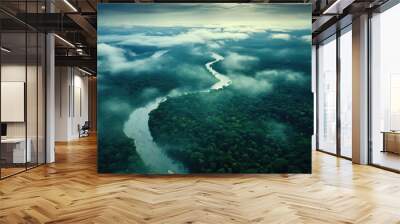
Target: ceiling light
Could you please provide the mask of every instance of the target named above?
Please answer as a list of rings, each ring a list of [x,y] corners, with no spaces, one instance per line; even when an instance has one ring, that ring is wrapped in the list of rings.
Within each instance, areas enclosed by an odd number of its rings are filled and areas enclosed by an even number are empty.
[[[336,14],[336,15],[344,13],[343,12],[343,10],[353,3],[356,0],[337,0],[327,8],[322,14],[326,15],[331,14]]]
[[[91,76],[93,75],[89,72],[78,67],[78,71],[79,70],[84,73],[90,76]]]
[[[64,0],[65,4],[67,4],[74,12],[78,12],[78,11],[68,0]]]
[[[340,0],[337,0],[325,10],[324,11],[322,14],[328,14],[329,13],[330,14],[332,9],[336,8]]]
[[[73,48],[75,48],[75,45],[74,45],[70,42],[60,36],[56,34],[53,35],[65,43]]]
[[[77,48],[76,51],[78,55],[83,55],[84,54],[83,49],[79,48]]]
[[[3,51],[7,53],[10,53],[12,51],[6,48],[2,47],[0,48],[2,52]]]

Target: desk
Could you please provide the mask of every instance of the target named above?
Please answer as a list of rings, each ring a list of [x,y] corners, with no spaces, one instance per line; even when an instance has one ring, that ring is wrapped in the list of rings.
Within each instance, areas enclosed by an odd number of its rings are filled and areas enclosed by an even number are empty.
[[[385,132],[381,132],[383,133],[383,152],[390,152],[398,154],[400,154],[400,131],[392,132],[393,131],[389,131]]]
[[[16,164],[21,163],[31,162],[31,140],[29,137],[27,140],[28,145],[27,143],[26,152],[25,149],[25,138],[7,138],[5,139],[1,139],[2,151],[2,156],[6,161],[6,163],[12,163]]]

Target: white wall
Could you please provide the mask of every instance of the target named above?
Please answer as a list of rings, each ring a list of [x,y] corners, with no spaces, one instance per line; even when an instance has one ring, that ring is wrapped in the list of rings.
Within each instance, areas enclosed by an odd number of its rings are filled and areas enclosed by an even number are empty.
[[[68,95],[70,82],[69,69],[68,67],[56,67],[55,70],[55,141],[67,141],[68,139],[69,126],[68,124],[69,110],[68,112],[69,104],[69,97]]]
[[[36,158],[39,158],[39,163],[45,163],[44,159],[45,141],[44,137],[45,133],[44,126],[45,126],[44,109],[44,77],[41,66],[31,65],[25,66],[25,63],[21,64],[22,63],[7,63],[1,65],[1,82],[24,82],[26,85],[26,107],[24,102],[23,108],[20,108],[20,113],[26,113],[27,117],[27,121],[15,122],[7,122],[7,138],[24,138],[26,134],[28,139],[30,139],[32,154],[32,161],[36,163]],[[11,108],[3,107],[1,109],[3,113]],[[2,98],[7,98],[7,95],[2,95]],[[38,152],[40,156],[36,156]],[[14,111],[7,111],[12,113]]]
[[[3,64],[1,67],[1,82],[22,82],[26,83],[26,72],[28,72],[28,83],[29,87],[34,87],[32,88],[27,88],[27,103],[27,107],[28,130],[28,138],[30,133],[29,129],[36,130],[36,121],[37,117],[36,113],[31,112],[36,110],[37,105],[36,98],[36,80],[33,80],[31,76],[33,73],[36,78],[36,66],[25,66],[25,64]],[[7,131],[8,137],[25,137],[25,122],[7,122]],[[6,110],[8,108],[1,108],[2,110]]]
[[[79,138],[78,125],[83,125],[85,121],[88,121],[88,77],[77,69],[72,67],[56,67],[55,98],[55,141],[67,141]]]
[[[74,106],[72,109],[71,131],[71,135],[75,138],[79,137],[78,128],[78,124],[82,126],[86,120],[87,122],[88,120],[88,77],[86,76],[82,76],[82,72],[77,75],[76,74],[77,69],[75,72],[73,85],[74,87],[74,93],[73,91],[74,96],[72,96],[74,100],[73,104]]]
[[[316,112],[317,110],[316,105],[317,101],[316,100],[317,94],[316,90],[317,92],[316,73],[317,75],[316,66],[316,47],[314,44],[312,47],[312,79],[311,83],[313,96],[313,100],[314,104],[313,109],[314,113],[313,114],[313,126],[312,145],[312,150],[316,150],[317,146],[316,145],[316,127],[317,129],[316,122]]]

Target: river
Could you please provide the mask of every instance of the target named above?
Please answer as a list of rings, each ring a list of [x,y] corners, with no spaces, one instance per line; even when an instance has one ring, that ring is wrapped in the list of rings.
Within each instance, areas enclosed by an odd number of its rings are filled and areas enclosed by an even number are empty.
[[[189,172],[180,162],[173,160],[165,154],[165,153],[154,141],[149,128],[149,116],[150,112],[158,108],[161,103],[167,100],[167,98],[170,94],[165,95],[167,96],[159,97],[142,107],[133,110],[128,119],[124,125],[124,134],[130,138],[134,139],[137,152],[147,166],[149,167],[150,173],[165,174],[171,174],[175,173],[184,174]],[[206,69],[219,81],[211,86],[207,91],[221,89],[230,85],[232,81],[225,75],[221,74],[212,68],[212,65],[224,59],[224,57],[216,53],[212,52],[211,57],[215,59],[205,64]]]

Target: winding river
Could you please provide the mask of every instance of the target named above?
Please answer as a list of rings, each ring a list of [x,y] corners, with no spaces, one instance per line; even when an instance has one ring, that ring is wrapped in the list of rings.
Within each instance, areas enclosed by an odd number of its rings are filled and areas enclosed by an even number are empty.
[[[170,94],[165,95],[167,96],[159,97],[142,107],[133,110],[124,126],[124,134],[130,138],[134,139],[137,152],[144,162],[149,168],[151,173],[164,174],[180,173],[181,174],[188,173],[188,170],[179,162],[173,160],[165,154],[165,153],[154,141],[149,128],[149,116],[150,112],[158,108],[161,103],[167,100],[167,98]],[[219,81],[210,87],[207,91],[221,89],[230,85],[231,81],[228,77],[215,71],[212,67],[212,65],[224,59],[224,57],[216,53],[212,52],[211,56],[215,59],[205,64],[206,69]]]

